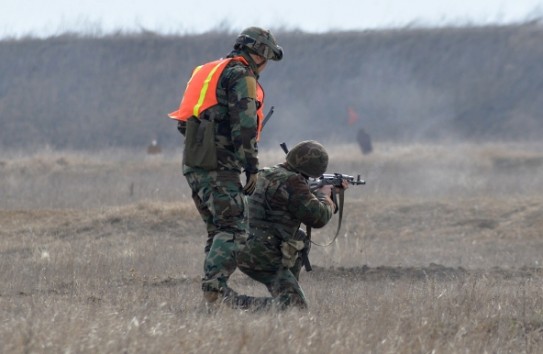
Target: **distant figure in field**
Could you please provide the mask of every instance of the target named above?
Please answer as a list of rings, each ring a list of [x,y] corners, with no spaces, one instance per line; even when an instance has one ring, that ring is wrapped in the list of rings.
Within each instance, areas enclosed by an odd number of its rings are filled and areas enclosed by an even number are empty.
[[[151,155],[158,154],[162,153],[161,152],[161,148],[158,144],[156,139],[153,139],[151,143],[147,148],[147,153]]]
[[[362,128],[360,128],[357,134],[357,141],[363,154],[367,154],[371,153],[373,149],[370,135]]]

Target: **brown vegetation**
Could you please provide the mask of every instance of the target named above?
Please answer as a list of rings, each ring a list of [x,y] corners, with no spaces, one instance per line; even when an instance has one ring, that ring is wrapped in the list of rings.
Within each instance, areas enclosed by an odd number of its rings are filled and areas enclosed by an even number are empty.
[[[495,139],[536,140],[543,134],[542,112],[543,30],[538,22],[506,26],[425,29],[413,28],[394,30],[313,34],[279,31],[276,36],[285,50],[285,60],[269,65],[260,79],[266,90],[267,106],[276,106],[276,113],[264,132],[263,144],[275,144],[282,141],[292,142],[307,138],[355,142],[356,127],[347,125],[349,106],[358,113],[360,125],[377,141],[491,140]],[[82,149],[101,149],[105,147],[128,147],[144,149],[150,139],[157,138],[165,149],[178,146],[180,137],[167,113],[177,108],[187,79],[195,65],[229,54],[235,33],[213,32],[201,35],[170,36],[136,35],[114,35],[103,37],[65,35],[43,39],[0,40],[0,125],[0,148],[38,149],[47,144],[55,148]]]
[[[0,353],[69,352],[297,353],[342,353],[361,352],[394,353],[519,352],[534,353],[543,351],[543,299],[541,295],[543,240],[543,185],[540,164],[504,165],[502,159],[531,161],[543,156],[541,145],[498,145],[408,146],[376,145],[374,154],[363,156],[356,145],[330,147],[332,165],[330,172],[361,173],[368,184],[347,190],[343,232],[330,248],[312,247],[313,272],[302,274],[301,283],[310,302],[310,312],[248,313],[223,308],[211,315],[202,309],[199,285],[203,256],[204,230],[179,171],[178,156],[112,151],[100,155],[60,152],[50,152],[27,156],[0,156],[0,302]],[[231,285],[243,293],[265,295],[265,289],[236,271]],[[315,240],[327,241],[335,229],[335,218],[330,226],[314,231]],[[263,151],[264,166],[282,160],[282,152]],[[129,196],[129,183],[135,183],[133,196]]]

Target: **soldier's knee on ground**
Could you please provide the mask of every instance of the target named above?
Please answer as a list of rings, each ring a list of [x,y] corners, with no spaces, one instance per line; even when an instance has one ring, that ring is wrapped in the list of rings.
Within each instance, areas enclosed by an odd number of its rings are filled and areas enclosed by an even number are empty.
[[[296,294],[285,294],[280,296],[279,295],[278,302],[279,308],[283,310],[290,308],[307,309],[308,305],[304,298],[303,298]]]
[[[256,297],[244,295],[241,295],[229,288],[224,288],[221,292],[223,296],[222,300],[224,304],[229,306],[234,309],[248,310],[255,312],[263,311],[267,311],[273,308],[274,303],[274,299],[270,297]]]

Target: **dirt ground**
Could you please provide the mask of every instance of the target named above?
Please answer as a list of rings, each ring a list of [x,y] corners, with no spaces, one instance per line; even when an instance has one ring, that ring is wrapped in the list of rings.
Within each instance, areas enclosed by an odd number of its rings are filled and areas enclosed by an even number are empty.
[[[333,169],[352,174],[365,171],[366,186],[351,187],[347,193],[341,234],[330,247],[312,246],[310,257],[314,271],[301,274],[301,283],[312,307],[308,314],[255,316],[222,312],[211,319],[202,313],[199,283],[203,259],[204,229],[181,178],[175,158],[153,158],[140,163],[121,157],[42,156],[27,158],[3,158],[0,207],[0,352],[207,352],[218,348],[206,340],[206,333],[222,333],[217,340],[224,352],[433,352],[537,352],[543,348],[543,319],[541,289],[543,278],[543,187],[537,149],[511,150],[501,146],[461,147],[454,151],[419,146],[393,149],[360,160],[347,157],[340,148],[332,153]],[[265,289],[236,271],[230,284],[242,293],[267,296]],[[337,214],[327,227],[313,231],[313,240],[326,244],[333,236],[337,223]],[[103,185],[108,179],[116,182]]]
[[[410,200],[380,201],[346,201],[341,232],[335,243],[327,247],[312,246],[311,257],[319,273],[352,276],[360,280],[376,280],[381,276],[385,278],[422,277],[429,275],[443,277],[472,272],[477,273],[485,271],[496,276],[525,276],[531,273],[539,274],[543,260],[543,197],[527,197],[513,200],[501,199],[445,200],[431,201]],[[137,204],[112,208],[84,210],[62,209],[36,210],[0,210],[1,236],[4,256],[35,256],[36,249],[46,248],[59,242],[91,243],[95,240],[108,239],[113,242],[121,235],[134,237],[134,245],[147,243],[149,237],[193,244],[197,250],[203,247],[203,227],[191,203],[169,203],[141,202]],[[335,233],[337,215],[326,228],[313,230],[313,241],[322,244],[328,243]]]
[[[330,171],[355,175],[360,173],[367,182],[366,186],[353,186],[347,191],[342,233],[331,247],[313,247],[311,257],[320,273],[343,274],[368,279],[379,277],[418,277],[428,274],[444,275],[486,271],[490,274],[518,275],[530,273],[538,274],[543,262],[543,145],[497,144],[461,144],[450,146],[413,145],[409,146],[377,145],[373,154],[362,156],[355,145],[341,145],[330,148]],[[62,240],[101,239],[127,233],[136,237],[165,235],[200,247],[204,231],[190,199],[190,193],[180,171],[178,153],[141,156],[134,152],[116,151],[99,154],[84,154],[51,151],[30,156],[13,154],[0,157],[0,171],[3,177],[0,183],[0,216],[3,258],[36,254],[35,248],[46,249],[47,243]],[[333,235],[337,222],[337,215],[326,228],[314,231],[314,239],[319,243],[327,243]],[[281,151],[262,152],[262,166],[280,162],[283,158]],[[198,262],[191,272],[196,276],[199,272]],[[29,245],[27,237],[34,239]]]

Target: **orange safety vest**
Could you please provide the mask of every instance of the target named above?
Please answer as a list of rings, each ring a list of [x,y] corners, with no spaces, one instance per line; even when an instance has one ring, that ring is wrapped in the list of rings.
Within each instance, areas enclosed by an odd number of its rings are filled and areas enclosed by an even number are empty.
[[[226,66],[233,60],[239,61],[249,66],[247,61],[239,55],[238,57],[221,59],[201,65],[195,68],[186,88],[178,110],[171,112],[168,116],[173,119],[185,121],[192,116],[199,117],[202,112],[209,108],[218,104],[218,101],[216,92],[219,79]],[[263,112],[264,102],[264,92],[260,84],[257,81],[256,100],[259,102],[257,112],[257,141],[259,140],[264,116]]]

